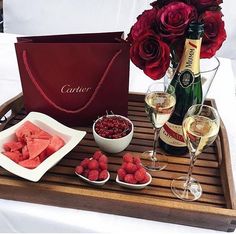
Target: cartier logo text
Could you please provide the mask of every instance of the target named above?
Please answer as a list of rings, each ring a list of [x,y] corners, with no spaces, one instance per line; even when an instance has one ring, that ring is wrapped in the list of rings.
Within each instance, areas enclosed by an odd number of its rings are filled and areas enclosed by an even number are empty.
[[[61,93],[69,94],[70,93],[86,93],[90,91],[91,91],[92,88],[90,87],[85,87],[81,86],[73,87],[71,85],[67,84],[65,85],[63,85],[61,89]]]

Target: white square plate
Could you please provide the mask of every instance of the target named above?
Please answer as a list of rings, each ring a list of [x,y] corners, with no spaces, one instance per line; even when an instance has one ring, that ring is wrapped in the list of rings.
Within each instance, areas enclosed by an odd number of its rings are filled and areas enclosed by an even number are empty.
[[[86,133],[85,131],[81,131],[70,128],[60,123],[54,119],[44,114],[36,112],[30,112],[25,118],[15,125],[1,132],[0,131],[0,166],[1,166],[10,172],[16,175],[31,181],[35,182],[39,181],[42,176],[52,167],[55,165],[69,152],[82,140]],[[27,120],[33,123],[43,130],[53,135],[54,134],[59,136],[65,141],[65,145],[56,152],[43,161],[40,165],[33,169],[25,168],[18,164],[13,161],[6,156],[1,153],[4,151],[3,146],[4,143],[11,141],[15,139],[15,131]]]

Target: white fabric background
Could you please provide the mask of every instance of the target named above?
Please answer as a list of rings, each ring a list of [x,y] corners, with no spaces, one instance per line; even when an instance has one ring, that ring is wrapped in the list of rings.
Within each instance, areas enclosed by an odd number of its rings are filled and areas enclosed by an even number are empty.
[[[33,35],[48,34],[95,32],[118,31],[120,30],[128,33],[137,16],[146,8],[150,7],[147,0],[69,0],[39,0],[35,1],[29,0],[4,0],[4,31],[8,33],[29,34]]]

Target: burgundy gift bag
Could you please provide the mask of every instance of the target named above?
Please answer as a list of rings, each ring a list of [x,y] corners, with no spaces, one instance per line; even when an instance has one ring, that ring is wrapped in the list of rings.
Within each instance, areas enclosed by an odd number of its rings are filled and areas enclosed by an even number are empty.
[[[91,124],[98,116],[104,115],[107,111],[111,111],[117,114],[127,115],[128,101],[129,71],[129,45],[121,39],[123,32],[115,32],[113,33],[104,33],[82,34],[46,36],[26,37],[20,37],[15,45],[22,86],[25,106],[27,112],[34,111],[43,112],[64,123],[71,126],[79,126]]]

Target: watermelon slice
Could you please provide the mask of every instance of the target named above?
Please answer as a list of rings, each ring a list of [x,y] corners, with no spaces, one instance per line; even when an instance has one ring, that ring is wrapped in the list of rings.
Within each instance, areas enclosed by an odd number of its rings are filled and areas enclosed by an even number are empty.
[[[64,140],[59,137],[60,136],[53,135],[51,139],[50,140],[50,144],[48,146],[46,150],[47,150],[47,155],[51,155],[52,154],[59,150],[59,149],[65,145],[65,144]]]
[[[31,138],[38,139],[48,139],[48,140],[52,138],[52,136],[48,133],[42,130],[41,131],[32,135],[31,134]]]
[[[27,145],[23,145],[25,146],[22,148],[22,160],[25,160],[29,158],[29,153]]]
[[[22,159],[22,154],[18,151],[10,152],[12,151],[7,151],[2,153],[5,155],[13,161],[17,163],[19,163]]]
[[[49,155],[48,156],[46,150],[43,151],[43,152],[39,154],[39,158],[42,163]]]
[[[10,142],[8,142],[4,144],[3,143],[3,147],[5,151],[13,151],[20,150],[23,146],[24,145],[20,142],[12,141]]]
[[[36,158],[24,160],[19,162],[19,166],[20,165],[24,167],[29,169],[33,169],[37,167],[41,162],[39,158],[40,157],[34,157]]]
[[[43,152],[49,145],[50,141],[45,139],[30,139],[32,140],[27,140],[27,145],[29,154],[29,158],[31,159],[36,157],[40,155],[39,154]]]
[[[26,137],[30,137],[32,134],[36,134],[40,132],[42,130],[34,124],[29,121],[26,121],[25,123],[16,130],[16,134],[18,141],[23,142],[24,142]]]

